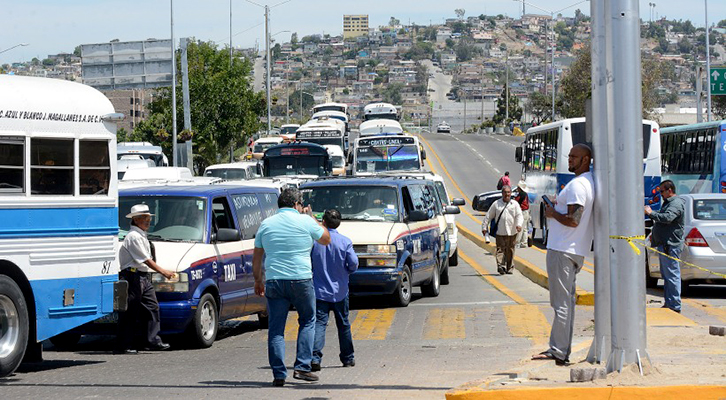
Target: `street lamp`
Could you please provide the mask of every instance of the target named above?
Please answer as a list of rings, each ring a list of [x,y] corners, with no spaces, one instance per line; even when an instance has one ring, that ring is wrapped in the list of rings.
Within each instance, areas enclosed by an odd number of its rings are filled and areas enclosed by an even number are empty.
[[[707,0],[704,0],[705,10],[705,26],[706,30],[705,34],[706,54],[706,64],[707,86],[707,119],[710,123],[712,117],[711,110],[712,112],[711,95],[711,91],[710,50],[709,28],[708,21],[708,13]]]
[[[3,50],[0,50],[0,54],[21,46],[27,46],[30,44],[26,43],[20,43],[13,46]]]
[[[590,0],[583,0],[558,10],[554,11],[548,10],[523,0],[515,0],[513,1],[519,2],[521,1],[524,6],[525,4],[550,14],[551,18],[550,29],[550,35],[547,35],[546,53],[550,47],[550,36],[552,36],[552,40],[554,40],[554,34],[553,30],[554,20],[554,15],[572,7],[573,7]],[[553,44],[551,50],[551,59],[550,66],[551,70],[552,98],[552,121],[555,121],[555,81],[554,60],[555,44]],[[546,62],[546,54],[545,55],[545,64]],[[546,81],[545,83],[545,91],[546,89]]]

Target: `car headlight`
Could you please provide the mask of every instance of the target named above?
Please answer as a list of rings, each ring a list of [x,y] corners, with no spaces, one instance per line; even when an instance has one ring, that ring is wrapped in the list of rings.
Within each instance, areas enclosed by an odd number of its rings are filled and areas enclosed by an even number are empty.
[[[370,253],[381,254],[396,253],[396,247],[395,245],[391,245],[385,244],[387,245],[367,245],[366,253]]]
[[[365,266],[370,267],[395,267],[396,265],[396,259],[390,258],[370,258],[364,260]]]
[[[160,292],[189,292],[189,283],[188,274],[184,272],[177,272],[175,276],[170,279],[166,279],[163,275],[156,273],[152,273],[152,281],[155,291]]]

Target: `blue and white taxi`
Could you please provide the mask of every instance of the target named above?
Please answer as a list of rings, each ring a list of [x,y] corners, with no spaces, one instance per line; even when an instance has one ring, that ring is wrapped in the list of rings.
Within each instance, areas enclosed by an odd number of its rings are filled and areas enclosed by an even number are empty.
[[[252,256],[257,229],[263,220],[277,212],[278,191],[271,187],[237,186],[229,185],[162,185],[128,188],[119,191],[120,237],[124,237],[129,228],[129,220],[122,215],[135,204],[146,203],[154,215],[147,233],[155,248],[156,262],[163,267],[177,272],[177,279],[168,282],[159,274],[152,275],[160,310],[162,334],[187,333],[192,342],[201,347],[210,347],[217,335],[219,321],[254,314],[258,315],[262,325],[266,325],[266,304],[264,298],[255,295],[252,271]]]
[[[460,212],[457,206],[443,207],[437,196],[435,185],[431,180],[402,177],[367,177],[356,178],[321,179],[300,185],[305,204],[311,206],[314,213],[321,213],[328,209],[335,208],[339,210],[343,220],[337,231],[351,239],[360,262],[359,269],[350,277],[350,289],[352,295],[390,295],[394,303],[405,307],[410,303],[413,286],[421,286],[423,295],[438,297],[442,276],[448,277],[448,261],[450,246],[447,230],[440,227],[439,215]]]

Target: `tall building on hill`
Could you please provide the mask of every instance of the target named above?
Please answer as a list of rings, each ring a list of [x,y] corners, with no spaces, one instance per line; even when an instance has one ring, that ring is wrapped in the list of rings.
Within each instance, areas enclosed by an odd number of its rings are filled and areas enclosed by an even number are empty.
[[[369,20],[368,15],[343,15],[343,35],[344,39],[353,38],[364,35],[368,34],[369,28]]]

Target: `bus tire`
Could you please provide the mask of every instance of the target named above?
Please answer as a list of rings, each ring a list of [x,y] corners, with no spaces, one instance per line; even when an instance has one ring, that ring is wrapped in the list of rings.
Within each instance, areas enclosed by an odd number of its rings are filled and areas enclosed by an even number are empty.
[[[29,317],[26,302],[22,292],[15,281],[4,275],[0,275],[0,325],[3,329],[0,333],[0,378],[10,375],[15,371],[22,361],[25,353],[29,334]]]
[[[217,304],[214,297],[209,293],[205,293],[201,298],[190,327],[190,332],[191,338],[198,348],[206,348],[211,347],[215,340],[217,335],[219,322]]]
[[[408,265],[405,265],[402,271],[401,279],[397,287],[392,296],[393,303],[397,306],[403,307],[407,307],[409,305],[412,295],[412,280],[410,269]]]
[[[54,346],[59,349],[69,349],[74,347],[79,342],[82,335],[77,333],[69,332],[64,332],[49,339]]]

